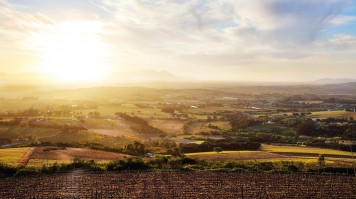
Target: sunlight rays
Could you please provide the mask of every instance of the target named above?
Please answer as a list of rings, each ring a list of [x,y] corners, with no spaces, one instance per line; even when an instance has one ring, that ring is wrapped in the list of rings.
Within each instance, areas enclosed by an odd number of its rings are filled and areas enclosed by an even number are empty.
[[[65,83],[72,82],[86,82],[99,80],[105,78],[108,72],[107,60],[108,52],[107,45],[100,39],[99,32],[101,28],[98,24],[87,22],[67,22],[55,25],[54,25],[52,29],[37,34],[32,37],[32,45],[39,53],[40,61],[38,64],[39,70],[54,80]]]

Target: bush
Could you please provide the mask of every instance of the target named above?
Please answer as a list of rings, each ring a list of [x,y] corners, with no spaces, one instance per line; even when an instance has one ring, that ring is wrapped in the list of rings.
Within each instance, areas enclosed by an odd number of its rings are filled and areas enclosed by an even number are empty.
[[[182,163],[182,159],[180,158],[171,158],[168,162],[169,167],[173,169],[181,169],[183,164]]]
[[[256,166],[258,171],[270,171],[274,169],[274,166],[272,162],[260,162],[262,163],[258,163]]]
[[[197,160],[191,158],[185,157],[182,158],[182,163],[183,165],[190,164],[192,165],[197,164]]]
[[[40,173],[41,172],[35,169],[20,169],[22,170],[18,170],[15,175],[16,176],[22,176],[35,175],[39,175]]]
[[[18,169],[14,167],[12,167],[6,164],[2,163],[0,163],[0,177],[5,177],[14,175],[17,171]]]
[[[158,158],[151,160],[146,164],[150,165],[152,167],[160,169],[164,168],[165,166],[168,162],[168,158],[166,157],[158,157]]]
[[[126,161],[122,160],[111,162],[105,168],[109,171],[116,171],[133,170],[145,170],[150,168],[150,166],[144,162],[141,158],[130,158]]]

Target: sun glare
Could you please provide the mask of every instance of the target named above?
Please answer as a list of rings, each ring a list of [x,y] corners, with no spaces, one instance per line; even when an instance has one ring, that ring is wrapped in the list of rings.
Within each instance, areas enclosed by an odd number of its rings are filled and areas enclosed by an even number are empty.
[[[54,25],[52,29],[38,34],[33,37],[33,46],[38,50],[41,62],[38,65],[40,71],[41,71],[51,79],[61,82],[85,82],[99,80],[104,78],[108,72],[106,58],[108,55],[107,47],[104,42],[103,43],[98,35],[101,27],[97,24],[95,24],[88,22],[68,22],[62,24]]]

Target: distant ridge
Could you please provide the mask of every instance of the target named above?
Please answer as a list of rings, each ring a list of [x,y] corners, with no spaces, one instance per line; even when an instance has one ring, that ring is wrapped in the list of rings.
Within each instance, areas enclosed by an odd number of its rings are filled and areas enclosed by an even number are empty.
[[[319,79],[312,82],[314,84],[340,84],[352,82],[356,82],[356,79],[340,78],[321,78],[323,79]]]

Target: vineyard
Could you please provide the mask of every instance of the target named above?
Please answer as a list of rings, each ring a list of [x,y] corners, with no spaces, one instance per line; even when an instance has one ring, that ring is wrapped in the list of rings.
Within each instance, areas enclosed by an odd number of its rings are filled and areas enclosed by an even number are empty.
[[[0,198],[178,198],[278,198],[356,198],[356,178],[352,176],[317,174],[274,174],[240,173],[204,172],[139,172],[117,173],[87,173],[81,170],[76,170],[69,173],[57,175],[47,175],[20,177],[13,177],[0,179]]]

